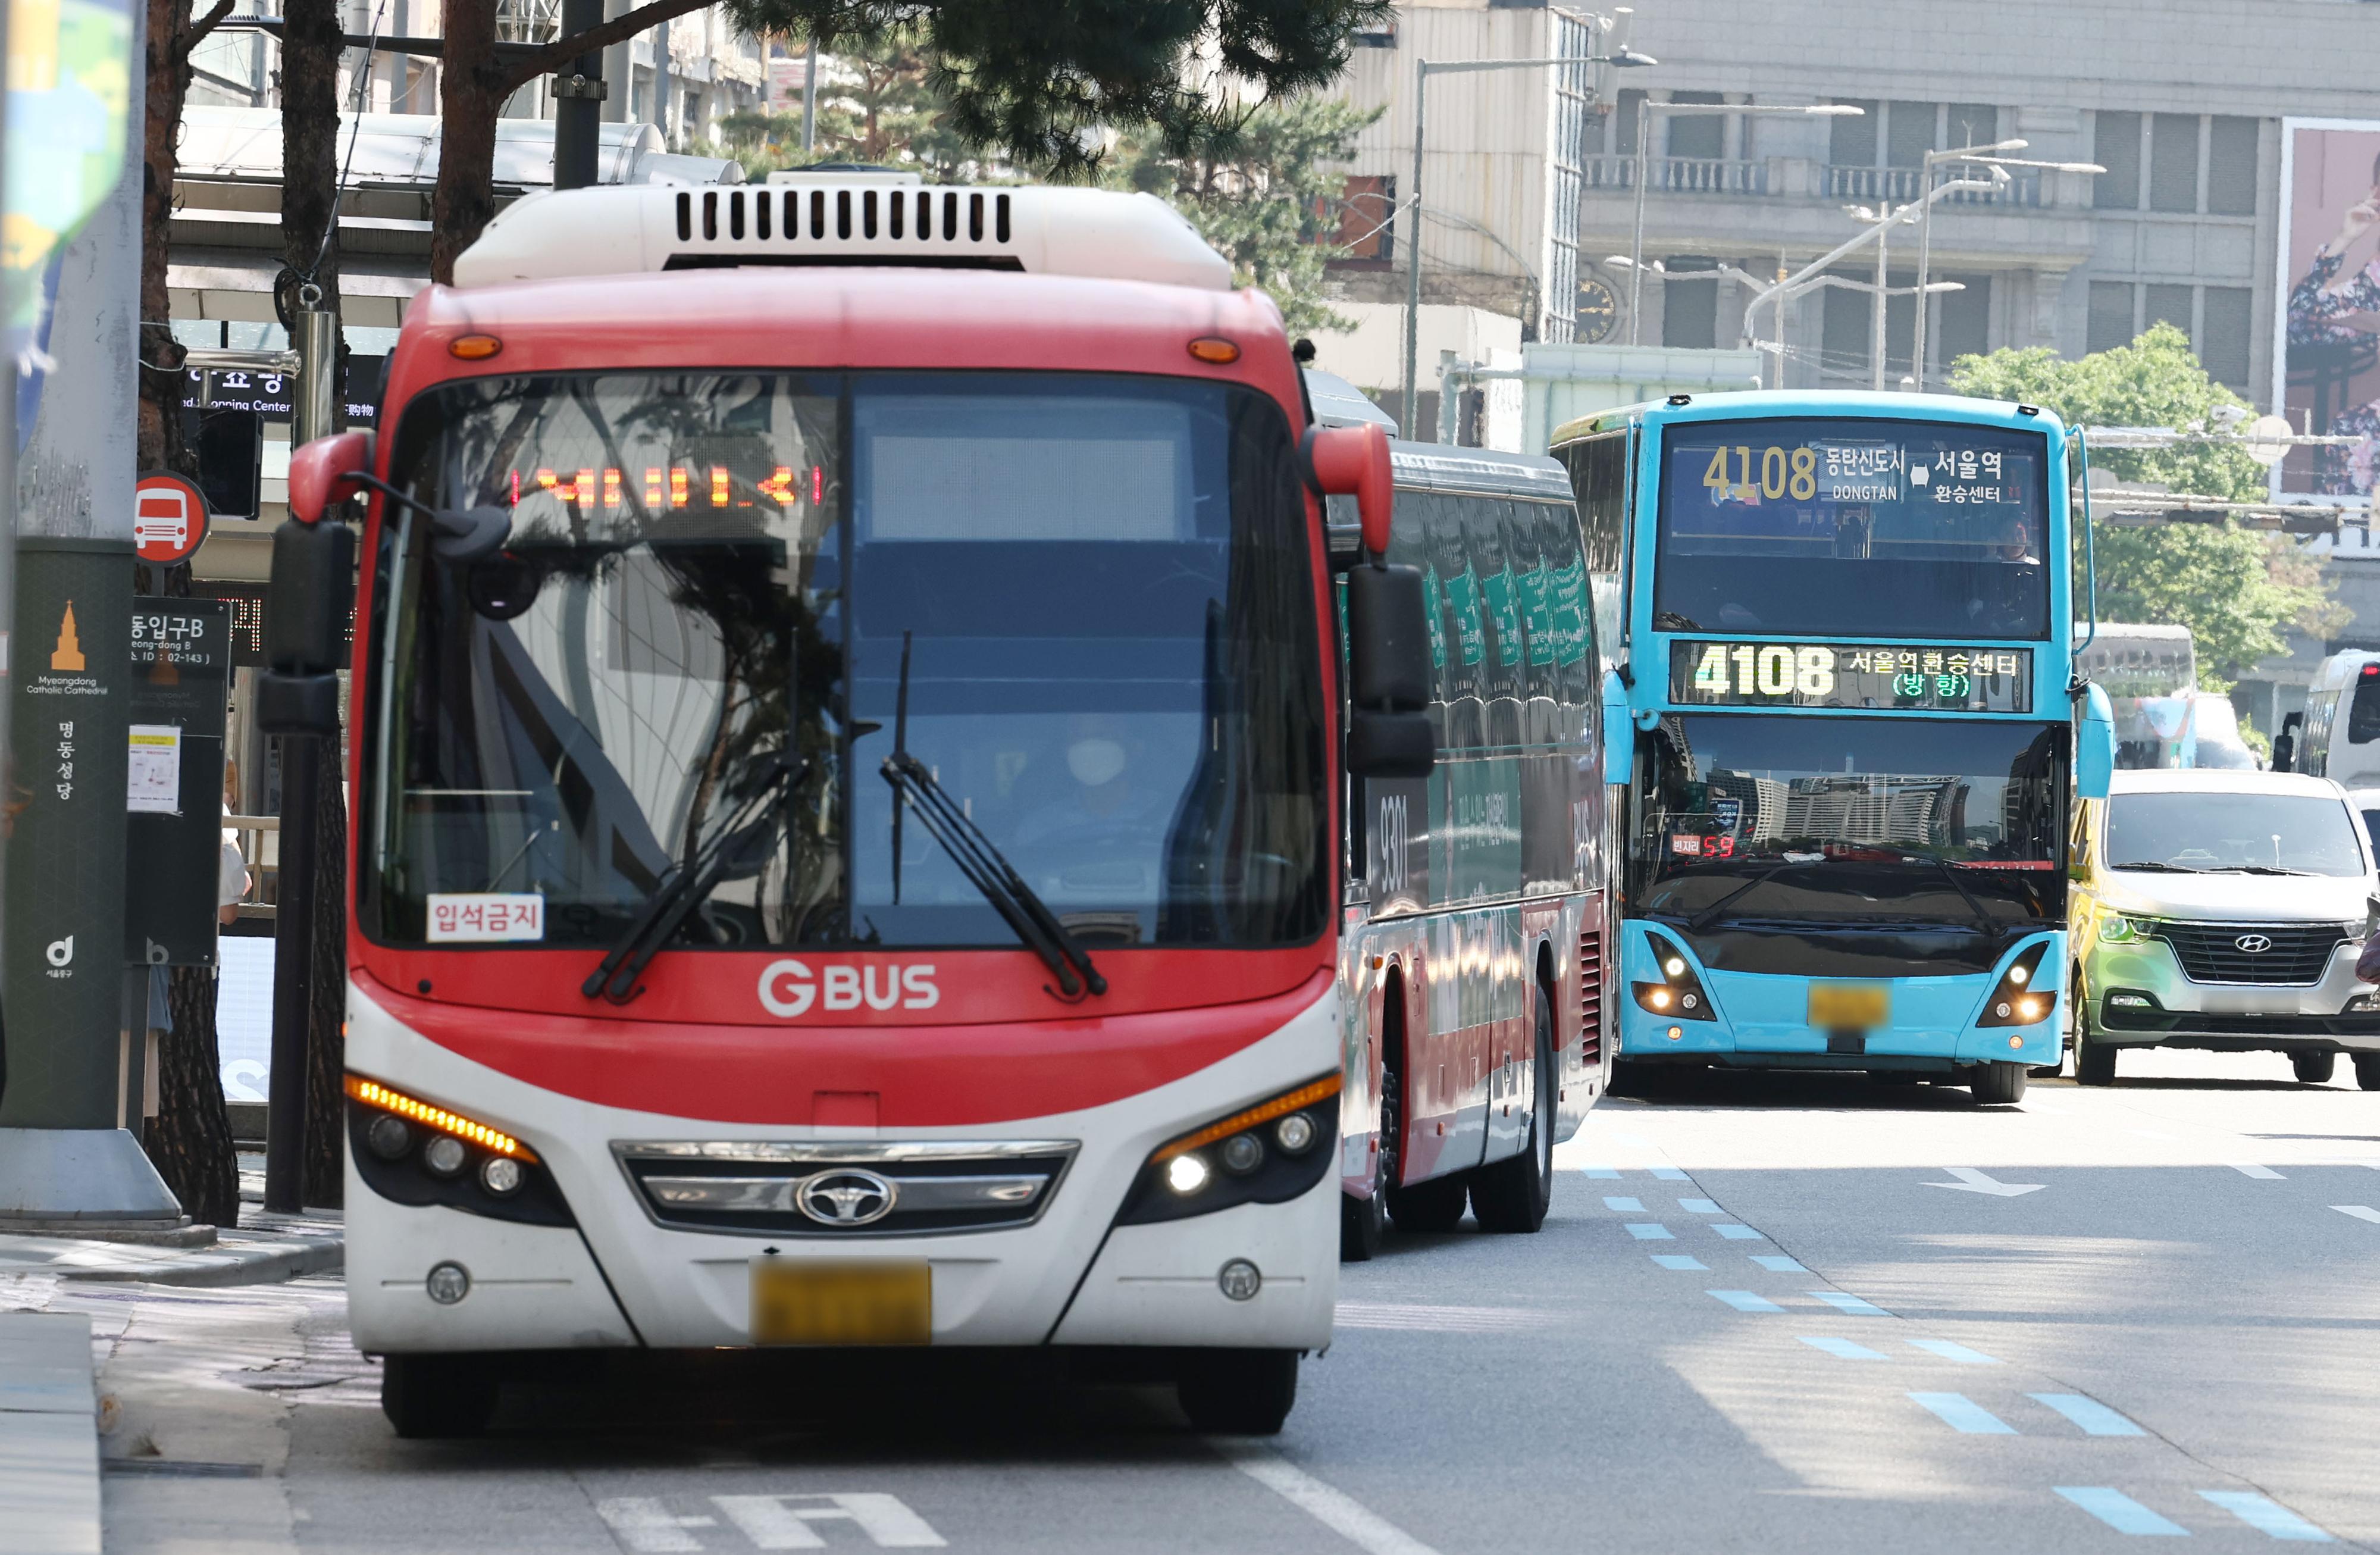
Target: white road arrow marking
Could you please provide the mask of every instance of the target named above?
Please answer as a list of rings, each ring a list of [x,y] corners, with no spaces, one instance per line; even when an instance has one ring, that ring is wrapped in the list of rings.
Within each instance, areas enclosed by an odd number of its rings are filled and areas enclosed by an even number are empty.
[[[1959,1182],[1927,1182],[1924,1185],[2008,1197],[2017,1197],[2041,1190],[2047,1184],[2009,1184],[1998,1182],[1980,1170],[1964,1167],[1950,1167],[1943,1169]]]

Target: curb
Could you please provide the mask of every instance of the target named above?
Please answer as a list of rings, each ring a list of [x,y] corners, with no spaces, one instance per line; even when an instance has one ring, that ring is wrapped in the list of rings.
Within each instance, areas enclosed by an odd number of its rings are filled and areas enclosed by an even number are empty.
[[[134,1282],[188,1287],[214,1287],[280,1282],[304,1275],[340,1270],[344,1267],[344,1240],[340,1238],[289,1244],[216,1248],[191,1253],[164,1263],[58,1269],[61,1279],[77,1282]]]
[[[189,1287],[217,1287],[279,1282],[307,1275],[338,1270],[345,1266],[344,1231],[336,1218],[323,1214],[235,1230],[212,1246],[175,1248],[58,1236],[0,1234],[0,1273],[42,1274],[75,1282],[137,1282]]]
[[[102,1549],[100,1476],[90,1317],[85,1314],[0,1312],[0,1555],[98,1555]]]

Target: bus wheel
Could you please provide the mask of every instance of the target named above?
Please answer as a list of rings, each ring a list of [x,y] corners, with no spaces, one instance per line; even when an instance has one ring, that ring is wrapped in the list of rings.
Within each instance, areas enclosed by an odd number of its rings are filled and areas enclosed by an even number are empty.
[[[1399,1230],[1407,1233],[1443,1233],[1454,1230],[1462,1220],[1468,1198],[1468,1172],[1464,1172],[1386,1190],[1387,1212]]]
[[[498,1374],[492,1356],[464,1354],[391,1354],[382,1358],[382,1407],[398,1437],[408,1440],[471,1436],[484,1429],[494,1411],[498,1396]]]
[[[1470,1202],[1481,1231],[1497,1233],[1534,1233],[1540,1229],[1549,1208],[1553,1174],[1550,1159],[1555,1128],[1550,1005],[1541,987],[1535,991],[1536,1047],[1534,1091],[1528,1137],[1521,1154],[1482,1168],[1471,1174]]]
[[[1295,1401],[1299,1352],[1273,1350],[1190,1351],[1177,1386],[1177,1400],[1195,1428],[1204,1433],[1268,1436],[1279,1433]]]
[[[1977,1102],[1983,1104],[2009,1104],[2021,1099],[2026,1088],[2029,1066],[2020,1063],[1996,1063],[1978,1065],[1969,1085]]]

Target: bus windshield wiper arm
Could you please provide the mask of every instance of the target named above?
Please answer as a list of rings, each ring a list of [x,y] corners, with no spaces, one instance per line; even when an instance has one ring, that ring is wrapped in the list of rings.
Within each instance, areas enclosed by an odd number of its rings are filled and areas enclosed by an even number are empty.
[[[771,807],[775,796],[808,767],[808,759],[782,752],[753,795],[735,809],[711,837],[665,871],[626,929],[582,985],[582,995],[624,1005],[644,990],[637,980],[694,908],[711,893],[730,865],[747,858],[754,848],[768,844],[778,819]]]
[[[1773,866],[1724,894],[1688,920],[1686,926],[1689,931],[1699,931],[1708,927],[1728,906],[1757,887],[1787,869],[1807,867],[1810,861],[1790,859]]]
[[[1109,985],[1079,943],[993,844],[950,796],[925,765],[903,749],[897,749],[882,762],[881,773],[895,791],[896,817],[902,805],[914,806],[922,824],[1017,936],[1044,961],[1059,982],[1053,995],[1072,1003],[1088,993],[1104,995]]]
[[[1997,942],[2001,936],[2001,926],[1990,917],[1979,900],[1961,881],[1951,863],[1938,856],[1924,856],[1942,872],[1974,917],[1978,929],[1986,939]]]

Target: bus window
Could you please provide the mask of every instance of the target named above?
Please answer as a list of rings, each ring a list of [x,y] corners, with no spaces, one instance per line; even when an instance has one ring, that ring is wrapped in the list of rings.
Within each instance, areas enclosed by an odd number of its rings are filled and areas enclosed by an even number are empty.
[[[1400,488],[1395,493],[1390,545],[1386,558],[1390,565],[1415,567],[1422,575],[1432,670],[1431,705],[1428,711],[1441,746],[1446,742],[1446,704],[1451,699],[1450,662],[1452,657],[1443,596],[1445,590],[1431,560],[1427,526],[1428,504],[1434,500],[1428,494]]]
[[[2367,666],[2358,676],[2350,707],[2347,738],[2349,744],[2366,744],[2380,738],[2380,666]]]
[[[1560,454],[1569,469],[1584,539],[1586,581],[1592,605],[1591,625],[1598,662],[1617,662],[1623,616],[1622,583],[1626,529],[1627,459],[1631,437],[1625,431],[1616,431],[1564,448]]]
[[[1474,748],[1483,743],[1480,713],[1482,683],[1488,650],[1483,594],[1455,497],[1418,492],[1412,500],[1418,510],[1448,651],[1438,693],[1447,711],[1445,735],[1449,749]]]
[[[1518,703],[1526,698],[1525,656],[1515,562],[1509,545],[1507,513],[1509,504],[1494,498],[1465,494],[1450,499],[1460,512],[1462,527],[1479,584],[1488,640],[1481,662],[1485,673],[1480,694],[1488,706],[1488,742],[1494,745],[1518,744]]]
[[[1548,617],[1551,634],[1551,688],[1541,691],[1567,708],[1582,707],[1594,699],[1595,675],[1589,619],[1591,608],[1578,523],[1571,507],[1552,504],[1521,504],[1520,511],[1533,519],[1539,535],[1539,552],[1546,570]]]

